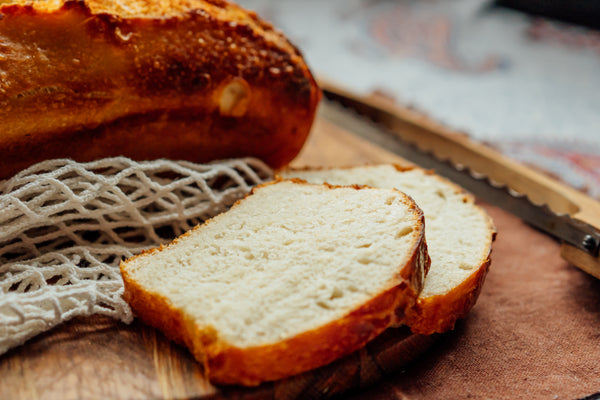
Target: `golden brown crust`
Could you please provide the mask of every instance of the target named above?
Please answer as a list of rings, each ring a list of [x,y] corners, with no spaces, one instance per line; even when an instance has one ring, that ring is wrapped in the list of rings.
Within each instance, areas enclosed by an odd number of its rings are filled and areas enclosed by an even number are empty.
[[[485,249],[480,258],[482,262],[470,275],[459,284],[443,295],[425,297],[420,296],[412,309],[408,310],[407,317],[407,324],[413,332],[423,334],[442,333],[454,328],[457,321],[466,317],[477,301],[491,263],[492,244],[496,237],[497,232],[492,220],[483,209],[478,210],[487,220],[489,236],[481,240],[488,240]],[[474,203],[474,198],[469,194],[465,194],[465,202]]]
[[[422,287],[424,272],[430,261],[426,251],[424,232],[424,218],[421,210],[411,202],[411,207],[419,215],[418,239],[414,244],[411,257],[406,265],[399,266],[398,274],[383,291],[347,315],[318,328],[279,342],[248,348],[239,348],[219,339],[218,335],[211,327],[196,326],[170,304],[169,300],[158,294],[144,289],[131,277],[127,268],[128,260],[120,264],[125,288],[124,298],[130,304],[136,315],[146,323],[159,329],[172,339],[187,346],[198,361],[203,364],[207,375],[212,382],[226,384],[256,385],[262,382],[280,379],[324,365],[358,349],[389,327],[405,321],[405,311],[413,306]],[[161,250],[163,247],[143,253],[137,257]],[[279,180],[264,185],[276,184]]]
[[[320,92],[300,53],[278,32],[255,15],[227,2],[198,0],[161,2],[134,1],[128,2],[86,0],[57,2],[35,2],[29,5],[24,1],[0,6],[0,154],[0,177],[8,176],[32,163],[54,157],[69,157],[82,161],[108,156],[123,155],[136,159],[175,158],[201,162],[221,158],[255,155],[275,167],[285,165],[299,152],[310,130]]]
[[[406,281],[402,280],[395,286],[382,293],[357,310],[338,320],[316,329],[277,343],[256,347],[242,349],[219,340],[215,332],[208,327],[195,327],[185,319],[181,312],[170,305],[167,299],[140,287],[135,281],[128,278],[126,269],[122,268],[125,285],[125,298],[140,319],[146,323],[159,329],[171,339],[188,347],[196,359],[203,364],[208,377],[212,382],[226,384],[256,385],[262,382],[280,379],[327,364],[363,346],[397,321],[397,310],[409,307],[416,294]],[[410,261],[416,268],[417,258]]]
[[[488,259],[466,279],[447,293],[440,295],[419,298],[413,307],[407,311],[407,319],[406,324],[410,327],[412,332],[427,335],[435,333],[442,333],[453,329],[458,320],[465,318],[476,302],[483,286],[491,261]]]

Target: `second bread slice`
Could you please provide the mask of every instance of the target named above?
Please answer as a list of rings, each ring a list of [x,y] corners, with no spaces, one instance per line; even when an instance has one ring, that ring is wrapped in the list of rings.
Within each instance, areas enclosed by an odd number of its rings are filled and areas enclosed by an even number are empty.
[[[209,378],[214,382],[252,385],[285,377],[324,365],[359,348],[391,325],[404,322],[405,310],[413,306],[421,289],[429,261],[426,251],[423,214],[410,198],[396,190],[306,184],[294,181],[280,181],[255,188],[252,193],[229,210],[177,239],[170,245],[146,252],[122,263],[121,268],[125,285],[125,297],[139,318],[163,331],[167,336],[186,345],[207,370]]]
[[[407,322],[413,332],[427,334],[446,331],[453,328],[457,320],[465,317],[477,300],[490,264],[491,245],[496,233],[493,222],[483,209],[476,205],[472,196],[453,183],[431,172],[418,168],[404,168],[391,165],[372,165],[344,168],[287,170],[279,171],[282,177],[297,177],[313,183],[327,182],[338,185],[350,185],[357,184],[383,188],[395,188],[404,192],[413,198],[425,213],[428,250],[431,260],[431,266],[417,303],[408,313]]]

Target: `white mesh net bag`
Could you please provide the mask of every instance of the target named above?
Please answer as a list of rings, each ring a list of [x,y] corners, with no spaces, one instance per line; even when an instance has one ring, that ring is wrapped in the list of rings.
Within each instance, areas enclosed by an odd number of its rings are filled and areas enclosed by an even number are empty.
[[[271,179],[272,171],[257,159],[239,159],[204,165],[164,160],[137,162],[124,158],[111,158],[88,163],[77,163],[67,160],[52,160],[35,165],[6,181],[0,182],[0,354],[32,337],[76,316],[107,315],[127,323],[132,320],[131,310],[122,298],[123,286],[119,270],[120,260],[170,240],[188,230],[198,223],[223,211],[248,192],[252,186]]]

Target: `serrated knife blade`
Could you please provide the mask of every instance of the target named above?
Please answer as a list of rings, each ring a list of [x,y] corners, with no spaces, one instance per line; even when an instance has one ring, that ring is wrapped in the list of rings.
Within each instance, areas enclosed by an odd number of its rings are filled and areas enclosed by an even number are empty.
[[[600,204],[582,194],[577,195],[559,182],[547,181],[549,177],[541,176],[524,166],[510,163],[502,165],[517,168],[509,173],[499,174],[493,169],[499,161],[505,161],[501,155],[476,143],[473,147],[463,135],[440,133],[420,124],[419,128],[428,131],[422,136],[441,135],[440,143],[435,143],[436,136],[428,142],[425,136],[419,144],[418,134],[398,132],[405,125],[418,124],[418,120],[393,120],[403,118],[385,109],[340,90],[330,84],[321,84],[325,97],[319,109],[319,116],[340,127],[388,150],[421,167],[434,170],[439,174],[455,182],[485,201],[512,213],[533,226],[560,240],[563,244],[563,257],[590,274],[600,278],[600,231],[594,223],[576,218],[582,207],[596,207],[592,212],[597,212],[600,220]],[[441,155],[439,149],[447,139],[465,155],[482,147],[483,159],[496,156],[498,160],[489,159],[487,171],[484,163],[476,157],[465,157],[459,160],[455,157]],[[549,186],[548,202],[537,186],[533,184],[534,196],[526,191],[528,179],[539,178],[537,185]],[[564,194],[561,189],[579,200],[586,198],[581,206]]]

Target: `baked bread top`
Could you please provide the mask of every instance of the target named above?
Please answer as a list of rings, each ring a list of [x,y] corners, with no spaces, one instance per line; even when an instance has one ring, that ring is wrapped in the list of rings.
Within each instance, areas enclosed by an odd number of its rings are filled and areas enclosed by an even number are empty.
[[[309,132],[320,95],[318,87],[300,53],[282,34],[254,13],[224,1],[189,0],[107,1],[90,0],[0,2],[0,146],[0,179],[24,167],[47,158],[68,157],[81,161],[121,155],[136,159],[171,158],[202,162],[225,158],[255,156],[274,166],[284,166],[299,152]]]
[[[326,364],[361,347],[391,325],[404,322],[405,310],[413,305],[420,290],[428,261],[423,231],[423,214],[410,198],[395,190],[317,185],[288,181],[281,181],[259,187],[229,210],[177,239],[170,245],[146,252],[121,264],[126,299],[141,319],[161,329],[170,337],[187,345],[198,360],[205,365],[209,377],[213,382],[252,385],[263,381],[279,379]]]
[[[371,165],[345,168],[284,170],[279,172],[280,176],[288,178],[295,177],[314,183],[325,182],[338,185],[352,185],[357,184],[385,188],[397,188],[412,197],[425,214],[426,234],[431,265],[417,303],[408,313],[407,323],[414,332],[425,334],[446,331],[453,328],[457,319],[465,317],[476,301],[484,281],[490,262],[491,245],[496,233],[492,220],[481,208],[474,204],[474,198],[457,185],[429,171],[418,168],[405,168],[393,165]]]

